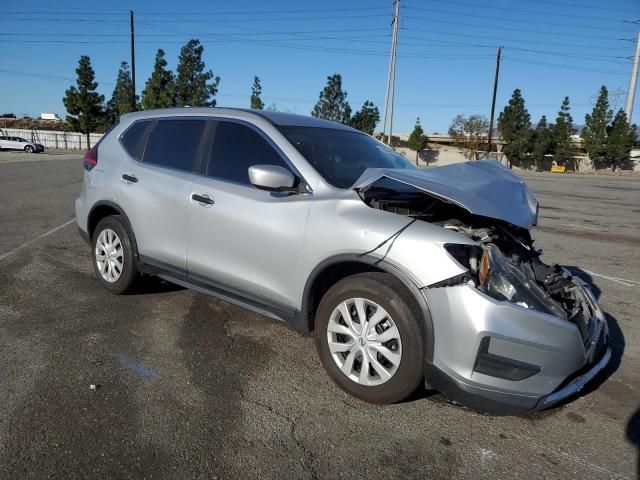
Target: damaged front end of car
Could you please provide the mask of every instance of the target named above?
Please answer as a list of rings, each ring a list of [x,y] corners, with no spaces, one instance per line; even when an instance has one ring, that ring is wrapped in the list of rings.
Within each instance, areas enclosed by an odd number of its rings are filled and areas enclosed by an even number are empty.
[[[479,161],[428,170],[410,171],[387,170],[367,171],[355,186],[360,197],[370,207],[411,217],[415,221],[424,221],[463,235],[473,242],[443,243],[442,248],[464,269],[463,273],[424,287],[423,291],[432,315],[436,339],[433,358],[427,360],[425,367],[427,383],[463,404],[485,411],[508,412],[546,408],[576,393],[606,365],[610,357],[606,319],[588,285],[560,265],[547,265],[541,259],[542,251],[535,248],[530,230],[537,222],[538,204],[521,179],[497,162]]]

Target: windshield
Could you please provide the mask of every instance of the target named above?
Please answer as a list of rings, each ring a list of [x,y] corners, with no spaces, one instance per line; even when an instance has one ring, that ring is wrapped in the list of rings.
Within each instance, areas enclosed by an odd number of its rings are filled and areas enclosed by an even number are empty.
[[[405,158],[383,144],[363,133],[327,128],[315,127],[281,126],[280,130],[285,136],[328,183],[337,188],[350,188],[367,168],[387,168],[412,169],[416,167]]]

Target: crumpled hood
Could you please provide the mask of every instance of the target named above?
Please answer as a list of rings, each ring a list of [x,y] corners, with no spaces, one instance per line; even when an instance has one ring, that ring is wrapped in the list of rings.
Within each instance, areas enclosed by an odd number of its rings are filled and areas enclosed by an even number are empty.
[[[368,168],[355,183],[352,188],[356,190],[362,189],[385,177],[403,183],[464,208],[472,214],[501,220],[522,228],[529,229],[537,223],[538,202],[520,177],[497,161],[491,160],[479,160],[426,169],[388,169]]]

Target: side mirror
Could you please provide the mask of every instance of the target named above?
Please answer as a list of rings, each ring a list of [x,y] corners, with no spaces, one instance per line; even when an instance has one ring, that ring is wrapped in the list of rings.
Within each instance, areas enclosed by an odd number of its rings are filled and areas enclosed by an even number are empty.
[[[248,173],[251,184],[257,188],[264,190],[278,192],[292,192],[298,190],[294,187],[296,179],[290,171],[280,166],[268,165],[255,165],[248,168]]]

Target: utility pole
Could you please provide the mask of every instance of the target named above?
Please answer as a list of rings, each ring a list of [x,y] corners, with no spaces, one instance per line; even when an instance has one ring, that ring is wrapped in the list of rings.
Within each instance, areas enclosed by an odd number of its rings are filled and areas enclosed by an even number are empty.
[[[629,124],[631,124],[631,120],[634,102],[635,98],[635,94],[637,83],[638,71],[640,59],[640,32],[639,30],[636,43],[636,47],[633,64],[630,82],[626,100],[625,111]]]
[[[488,149],[489,153],[492,149],[492,141],[494,121],[495,107],[497,90],[499,77],[499,73],[501,57],[501,47],[499,46],[497,50],[496,64],[493,91],[491,110],[490,117],[490,121],[488,137]]]
[[[387,126],[387,115],[389,111],[389,133],[387,139],[387,145],[391,144],[393,118],[393,110],[395,87],[396,57],[400,7],[400,0],[395,0],[394,3],[395,8],[393,22],[393,29],[391,50],[389,62],[388,76],[387,80],[385,96],[385,102],[383,118],[383,140],[384,142]]]
[[[130,10],[130,38],[131,60],[132,87],[131,98],[132,111],[137,110],[136,99],[136,84],[135,61],[135,45],[134,22],[134,14],[132,10]]]

